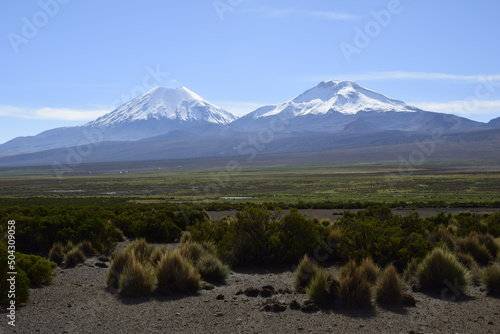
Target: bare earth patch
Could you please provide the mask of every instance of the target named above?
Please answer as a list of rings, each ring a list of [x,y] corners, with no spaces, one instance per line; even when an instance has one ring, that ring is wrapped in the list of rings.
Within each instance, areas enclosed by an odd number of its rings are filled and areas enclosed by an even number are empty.
[[[107,269],[94,266],[92,260],[73,269],[56,269],[57,274],[51,286],[32,290],[29,303],[18,309],[16,327],[9,327],[4,313],[0,326],[0,333],[168,333],[172,334],[191,333],[439,333],[500,333],[500,299],[488,297],[476,287],[472,288],[468,296],[454,297],[453,293],[448,293],[444,296],[455,301],[441,299],[440,295],[430,296],[420,293],[413,293],[417,302],[415,307],[404,307],[384,308],[377,306],[367,309],[346,310],[337,308],[309,313],[289,308],[293,299],[303,305],[307,295],[290,292],[293,273],[291,268],[284,270],[248,270],[236,272],[229,277],[226,285],[217,286],[210,290],[203,290],[197,295],[179,295],[138,299],[122,299],[108,290],[105,285]],[[247,296],[241,292],[251,287],[260,289],[267,285],[272,286],[276,292],[281,291],[270,298]],[[268,301],[287,306],[286,310],[279,312],[258,311]]]

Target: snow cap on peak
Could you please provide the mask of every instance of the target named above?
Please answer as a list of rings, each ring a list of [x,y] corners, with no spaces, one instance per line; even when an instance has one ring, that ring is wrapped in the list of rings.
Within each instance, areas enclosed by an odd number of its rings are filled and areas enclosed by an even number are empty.
[[[190,121],[215,123],[220,124],[226,124],[237,118],[235,116],[203,99],[203,98],[185,87],[174,88],[156,87],[139,96],[109,113],[88,124],[95,126],[106,126],[140,120],[157,119],[155,120],[166,119],[175,120],[183,122]]]

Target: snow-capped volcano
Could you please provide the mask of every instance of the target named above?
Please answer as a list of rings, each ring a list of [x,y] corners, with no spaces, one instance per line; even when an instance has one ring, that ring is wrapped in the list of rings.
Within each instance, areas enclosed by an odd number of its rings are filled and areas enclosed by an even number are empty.
[[[195,93],[184,87],[173,89],[162,87],[157,87],[119,107],[113,111],[107,114],[102,116],[86,125],[97,127],[110,126],[137,121],[160,120],[173,120],[184,123],[187,122],[205,122],[215,124],[226,124],[235,120],[236,116],[210,103]]]
[[[258,109],[251,114],[252,118],[266,117],[280,114],[280,116],[287,117],[311,115],[323,115],[329,113],[335,112],[347,115],[354,115],[361,111],[370,111],[385,112],[389,111],[406,112],[413,112],[420,109],[409,106],[403,102],[386,96],[371,90],[367,89],[352,81],[323,81],[315,87],[308,90],[294,98],[286,102],[271,106],[266,106]]]

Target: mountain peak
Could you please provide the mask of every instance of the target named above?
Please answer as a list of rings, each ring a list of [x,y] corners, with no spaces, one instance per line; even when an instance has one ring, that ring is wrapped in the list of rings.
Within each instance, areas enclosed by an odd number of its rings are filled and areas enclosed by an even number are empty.
[[[252,115],[252,118],[256,118],[276,115],[282,113],[288,117],[310,115],[318,115],[336,112],[343,114],[356,114],[363,111],[385,112],[389,111],[408,112],[413,112],[418,109],[408,106],[403,102],[365,88],[354,81],[337,80],[321,81],[318,85],[310,89],[290,100],[284,103],[273,106],[273,108],[261,108]]]
[[[214,105],[207,101],[197,94],[185,87],[174,88],[156,87],[139,96],[109,113],[87,124],[93,126],[107,126],[120,124],[143,120],[159,120],[166,119],[174,121],[187,122],[205,122],[217,124],[226,124],[236,119],[235,116],[221,108]]]

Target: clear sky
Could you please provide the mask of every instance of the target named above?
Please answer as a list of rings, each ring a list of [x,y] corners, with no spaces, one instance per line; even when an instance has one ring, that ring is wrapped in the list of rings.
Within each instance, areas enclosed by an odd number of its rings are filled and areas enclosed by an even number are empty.
[[[240,116],[265,104],[284,102],[325,80],[334,79],[356,80],[363,86],[428,110],[456,113],[476,120],[487,121],[500,115],[500,19],[500,2],[496,0],[265,0],[105,0],[50,0],[30,1],[7,0],[2,2],[0,13],[0,143],[18,136],[34,135],[46,129],[85,123],[155,86],[186,87],[212,102]]]

